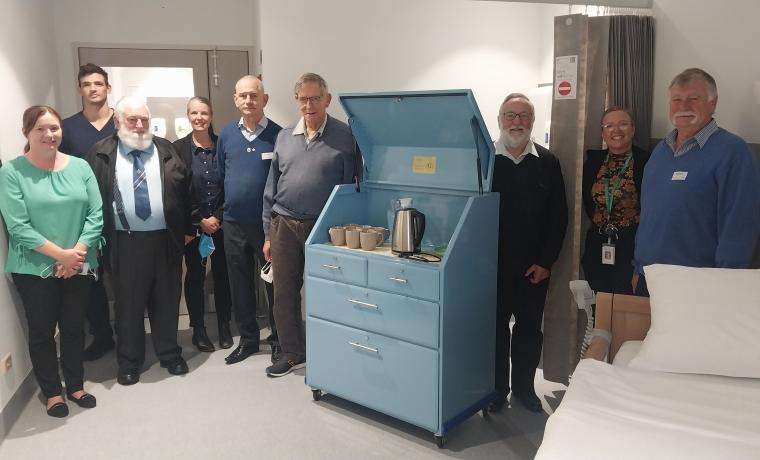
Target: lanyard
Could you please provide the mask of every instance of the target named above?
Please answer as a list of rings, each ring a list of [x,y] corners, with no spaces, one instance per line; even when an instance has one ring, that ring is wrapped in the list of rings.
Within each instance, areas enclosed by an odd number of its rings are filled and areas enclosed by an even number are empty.
[[[604,181],[605,201],[607,213],[607,226],[609,227],[612,215],[612,211],[614,204],[614,193],[620,189],[623,179],[623,177],[628,167],[633,153],[629,153],[622,167],[616,171],[612,176],[608,174]],[[610,187],[611,177],[615,176],[617,180],[612,183],[612,187]],[[609,158],[609,152],[605,161],[605,165]]]

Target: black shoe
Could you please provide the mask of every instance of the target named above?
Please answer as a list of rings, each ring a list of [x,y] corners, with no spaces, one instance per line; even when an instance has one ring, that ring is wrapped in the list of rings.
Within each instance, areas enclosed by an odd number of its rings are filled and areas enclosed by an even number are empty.
[[[95,339],[83,352],[83,361],[94,361],[101,358],[110,350],[114,349],[115,345],[114,340],[110,338],[107,340],[101,340]]]
[[[508,405],[507,401],[507,397],[503,397],[499,396],[496,400],[490,403],[488,407],[488,411],[494,413],[498,413],[502,411],[504,407]]]
[[[198,327],[194,329],[192,338],[192,342],[195,347],[201,352],[214,352],[215,348],[213,344],[208,337],[206,332],[205,327]]]
[[[298,369],[305,367],[305,358],[290,358],[283,356],[275,363],[266,369],[267,376],[272,377],[280,377],[286,375],[292,371]]]
[[[58,402],[46,410],[47,414],[52,417],[59,418],[63,418],[69,415],[69,410],[68,405],[64,402]]]
[[[271,343],[271,363],[273,364],[277,362],[281,357],[282,355],[282,350],[279,344],[279,342],[275,341]]]
[[[230,329],[229,322],[219,322],[219,344],[222,349],[228,349],[232,347],[234,343],[232,337]]]
[[[241,343],[232,353],[225,358],[226,364],[231,365],[239,362],[244,360],[249,357],[259,352],[259,348],[258,343]]]
[[[139,372],[127,371],[123,372],[119,371],[117,378],[117,382],[121,385],[126,386],[133,385],[139,382]]]
[[[186,374],[190,371],[186,362],[183,358],[180,357],[175,360],[170,362],[165,363],[161,363],[161,367],[166,368],[169,374],[176,375],[181,375]]]
[[[521,402],[524,407],[530,411],[535,413],[542,412],[542,407],[540,399],[537,396],[534,390],[530,389],[529,390],[518,392],[513,392],[513,396],[517,398]]]
[[[92,394],[86,393],[81,397],[79,398],[74,397],[71,393],[67,394],[67,399],[73,402],[82,408],[87,408],[87,409],[96,407],[96,398]]]

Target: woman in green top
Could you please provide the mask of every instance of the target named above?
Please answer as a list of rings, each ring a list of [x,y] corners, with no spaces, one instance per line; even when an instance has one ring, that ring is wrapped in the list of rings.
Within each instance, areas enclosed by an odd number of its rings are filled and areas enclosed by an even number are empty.
[[[56,417],[66,417],[69,408],[64,401],[53,332],[57,323],[61,334],[61,361],[68,398],[81,407],[90,408],[96,405],[95,397],[85,392],[83,386],[84,309],[87,304],[92,279],[88,274],[97,267],[97,252],[102,230],[102,203],[95,176],[86,161],[58,152],[62,137],[61,118],[55,110],[46,106],[33,106],[24,111],[22,131],[28,141],[24,154],[4,165],[0,170],[0,207],[9,235],[9,245],[5,271],[11,273],[22,300],[29,327],[29,350],[35,376],[47,401],[47,414]]]

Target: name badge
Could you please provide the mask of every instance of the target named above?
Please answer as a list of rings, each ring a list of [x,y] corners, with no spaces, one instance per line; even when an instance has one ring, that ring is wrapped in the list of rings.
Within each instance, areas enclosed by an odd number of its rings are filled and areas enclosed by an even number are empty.
[[[672,180],[675,181],[681,181],[685,180],[688,174],[688,172],[684,171],[675,171],[672,176]]]
[[[601,258],[602,264],[607,265],[615,265],[615,245],[608,243],[602,245]]]
[[[271,160],[273,157],[273,152],[263,152],[261,155],[261,159],[264,160]]]

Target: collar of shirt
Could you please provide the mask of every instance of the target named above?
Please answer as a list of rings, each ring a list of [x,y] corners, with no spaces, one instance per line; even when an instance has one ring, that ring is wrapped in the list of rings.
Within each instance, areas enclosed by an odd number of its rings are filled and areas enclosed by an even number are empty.
[[[118,149],[117,149],[119,153],[127,158],[131,161],[133,160],[130,154],[133,151],[139,149],[134,149],[127,147],[120,139],[118,142]],[[155,144],[151,143],[151,144],[148,148],[144,150],[140,150],[141,154],[152,155],[155,150]]]
[[[250,142],[257,138],[264,130],[268,124],[268,119],[266,116],[262,116],[262,117],[257,124],[255,131],[251,131],[245,126],[243,117],[241,117],[238,123],[238,127],[245,138]]]
[[[295,136],[298,135],[304,135],[304,136],[308,142],[314,139],[318,136],[322,136],[329,116],[327,114],[322,124],[313,137],[309,139],[306,134],[306,127],[304,118],[302,116],[301,118],[295,127],[292,134]]]
[[[700,130],[696,135],[689,139],[681,145],[680,149],[676,150],[677,129],[672,130],[665,138],[666,143],[674,153],[674,156],[678,156],[682,155],[696,147],[703,148],[710,136],[716,132],[719,128],[715,120],[711,118],[711,121]]]
[[[525,148],[521,154],[516,158],[509,153],[506,146],[503,141],[500,139],[494,143],[497,156],[498,155],[503,155],[510,159],[516,164],[518,164],[529,154],[533,155],[538,158],[539,155],[532,140],[529,140]]]
[[[215,144],[212,143],[212,144],[211,148],[205,148],[196,144],[191,136],[191,141],[192,151],[194,155],[196,155],[203,151],[207,152],[212,155],[215,153]]]

